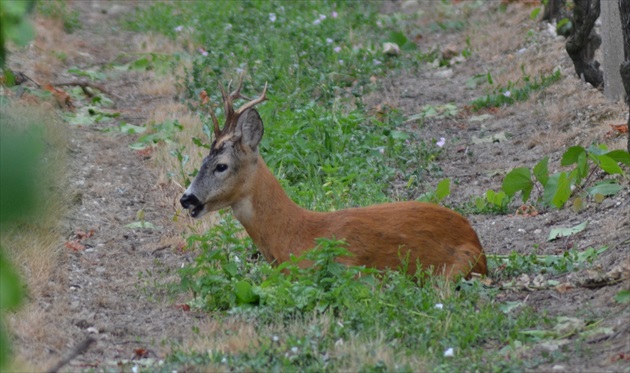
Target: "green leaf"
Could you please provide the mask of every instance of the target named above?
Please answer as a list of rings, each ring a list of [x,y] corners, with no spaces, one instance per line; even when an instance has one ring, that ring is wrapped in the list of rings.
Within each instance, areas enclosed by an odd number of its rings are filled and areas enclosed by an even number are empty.
[[[588,194],[592,196],[599,194],[606,196],[616,195],[623,187],[618,184],[614,181],[610,180],[611,181],[605,181],[598,184],[592,187],[587,189]]]
[[[588,166],[586,153],[583,153],[578,155],[577,163],[577,167],[576,169],[578,178],[577,178],[576,182],[578,183],[584,178],[588,175],[589,168]]]
[[[567,237],[580,232],[584,230],[588,224],[588,220],[582,223],[573,227],[567,228],[555,228],[551,229],[548,239],[548,241],[551,241],[561,237]]]
[[[541,7],[536,7],[538,8],[533,9],[531,13],[530,14],[530,20],[535,20],[540,12],[541,11]]]
[[[447,197],[450,193],[450,179],[446,178],[446,179],[441,180],[438,184],[436,188],[435,195],[438,201],[441,201]]]
[[[606,155],[598,155],[596,157],[598,161],[600,168],[609,174],[623,174],[623,172],[617,162],[612,158]]]
[[[11,264],[5,259],[0,247],[0,312],[9,309],[14,309],[20,304],[23,293],[21,280]]]
[[[259,296],[254,293],[252,286],[250,283],[244,280],[241,280],[234,285],[234,292],[237,298],[237,303],[244,304],[249,304],[257,302],[259,300]]]
[[[562,155],[561,164],[563,166],[567,166],[572,164],[577,163],[579,155],[584,153],[586,152],[584,148],[580,146],[572,146]]]
[[[146,131],[146,127],[142,126],[138,126],[128,123],[124,122],[120,124],[119,128],[122,133],[131,135],[133,134],[137,134],[142,133]]]
[[[604,154],[617,162],[621,163],[627,166],[630,166],[630,153],[624,150],[614,150]]]
[[[408,42],[408,38],[405,36],[403,32],[398,31],[394,31],[390,33],[389,41],[396,43],[398,46],[403,47]]]
[[[615,301],[621,304],[626,304],[630,303],[630,290],[626,289],[619,291],[614,297]]]
[[[504,179],[502,186],[502,190],[510,197],[514,196],[518,191],[522,191],[522,197],[524,203],[529,199],[529,196],[534,185],[531,179],[531,174],[529,169],[525,167],[520,167],[514,169],[508,173]]]
[[[390,133],[390,135],[393,139],[400,140],[406,140],[410,138],[410,136],[408,133],[401,131],[396,130],[392,130]]]
[[[552,202],[558,188],[558,181],[561,173],[555,173],[557,174],[550,175],[544,187],[543,196],[543,202],[548,205],[552,205]]]
[[[533,169],[534,176],[543,186],[544,187],[548,181],[549,177],[548,165],[549,157],[545,157],[535,165]]]
[[[556,192],[552,200],[552,204],[558,208],[560,208],[567,202],[570,197],[571,193],[571,178],[568,177],[566,173],[562,172],[559,176],[558,181]]]

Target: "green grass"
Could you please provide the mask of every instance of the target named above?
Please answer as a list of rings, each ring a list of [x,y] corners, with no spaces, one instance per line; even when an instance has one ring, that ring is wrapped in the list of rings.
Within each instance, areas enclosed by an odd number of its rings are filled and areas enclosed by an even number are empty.
[[[245,95],[256,96],[267,81],[269,101],[258,107],[266,127],[260,152],[293,200],[307,208],[324,211],[418,197],[416,192],[427,175],[440,173],[436,163],[443,149],[405,127],[402,113],[387,107],[375,114],[366,110],[362,99],[379,87],[370,79],[398,69],[412,69],[436,58],[435,53],[424,54],[409,42],[412,30],[402,16],[379,14],[380,3],[247,1],[243,2],[217,2],[155,3],[138,10],[127,25],[134,30],[159,32],[175,39],[184,37],[191,39],[193,62],[180,79],[182,98],[195,111],[201,91],[207,91],[213,103],[221,103],[217,84],[236,79],[245,70]],[[275,269],[265,262],[253,247],[252,240],[235,238],[242,228],[229,213],[221,213],[221,221],[209,231],[188,237],[188,248],[197,254],[195,262],[180,271],[180,282],[173,289],[192,293],[191,306],[219,319],[238,318],[253,324],[258,335],[249,349],[234,351],[214,350],[199,352],[179,348],[158,368],[163,371],[207,369],[245,371],[291,371],[354,370],[370,372],[385,371],[508,371],[532,369],[542,362],[552,362],[557,357],[536,355],[530,359],[520,359],[521,346],[531,346],[542,339],[541,334],[522,331],[547,331],[554,322],[526,306],[499,300],[496,287],[489,287],[476,280],[444,284],[421,273],[414,278],[395,272],[376,273],[365,268],[340,266],[334,259],[346,253],[341,242],[322,240],[316,250],[304,255],[317,264],[315,269],[297,270],[298,258]],[[547,261],[527,256],[518,263],[516,258],[497,258],[495,266],[506,262],[506,276],[519,276],[519,266],[534,271],[547,268],[554,273],[570,270],[573,256]],[[380,51],[382,41],[404,41],[403,54],[397,58],[383,56]],[[206,148],[189,149],[173,144],[173,154],[183,166],[192,151],[207,152]],[[194,174],[181,169],[170,173],[183,186]],[[452,23],[447,19],[436,25],[449,30],[465,27],[465,23]],[[210,119],[205,117],[206,135],[212,133]],[[526,81],[529,90],[538,89],[535,82]],[[353,349],[339,347],[341,342],[358,347]],[[451,347],[455,355],[444,356]],[[444,106],[452,113],[458,108]],[[447,9],[455,5],[440,3]]]

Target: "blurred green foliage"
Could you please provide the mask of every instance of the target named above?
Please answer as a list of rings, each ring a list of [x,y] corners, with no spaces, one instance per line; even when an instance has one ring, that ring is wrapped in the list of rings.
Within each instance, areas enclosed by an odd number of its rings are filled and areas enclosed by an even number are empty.
[[[6,59],[6,52],[5,45],[6,41],[11,41],[20,46],[26,45],[34,36],[34,32],[31,24],[27,16],[32,10],[35,4],[35,0],[1,0],[0,5],[0,66],[4,66]]]

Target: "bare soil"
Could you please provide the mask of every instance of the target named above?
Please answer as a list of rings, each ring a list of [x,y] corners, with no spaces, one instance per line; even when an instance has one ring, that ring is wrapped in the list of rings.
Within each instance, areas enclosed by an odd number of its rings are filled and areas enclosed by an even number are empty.
[[[140,95],[138,86],[154,76],[122,71],[102,83],[108,91],[115,93],[116,110],[122,113],[117,122],[69,129],[67,190],[73,202],[62,225],[67,240],[73,240],[78,230],[95,233],[81,242],[87,249],[77,252],[64,247],[53,274],[39,297],[35,297],[20,316],[44,329],[15,335],[15,347],[21,359],[35,369],[47,369],[88,336],[97,340],[88,351],[71,361],[64,369],[115,366],[117,362],[143,355],[161,359],[171,350],[171,345],[193,337],[193,327],[213,316],[183,311],[160,284],[175,279],[174,272],[190,259],[176,249],[184,232],[172,219],[181,189],[159,175],[151,154],[134,152],[129,146],[133,137],[102,130],[122,122],[145,124],[153,108],[173,102],[174,95]],[[547,154],[554,168],[567,146],[606,143],[612,148],[625,149],[625,138],[609,135],[608,121],[625,122],[625,108],[619,103],[610,103],[574,76],[572,66],[563,46],[565,41],[545,31],[538,32],[539,41],[522,52],[527,28],[546,28],[528,21],[529,7],[509,6],[504,21],[496,23],[493,37],[481,25],[473,41],[473,56],[448,68],[430,68],[394,73],[382,80],[383,89],[367,97],[368,106],[391,105],[410,115],[420,113],[422,106],[469,102],[482,94],[482,88],[466,89],[466,80],[475,74],[492,71],[498,79],[511,79],[509,66],[527,63],[526,70],[534,77],[542,70],[560,66],[563,80],[528,101],[505,108],[479,113],[462,113],[455,117],[407,124],[427,139],[446,138],[445,150],[439,162],[443,175],[432,175],[429,184],[433,186],[444,176],[454,181],[448,203],[455,206],[500,186],[504,174],[516,166],[532,166]],[[571,285],[563,289],[526,290],[514,288],[501,292],[506,300],[521,301],[544,314],[603,320],[601,326],[611,327],[615,333],[588,338],[585,349],[571,350],[572,359],[557,366],[541,366],[540,370],[576,371],[627,371],[630,357],[630,307],[616,303],[612,297],[620,290],[630,288],[630,192],[626,179],[623,191],[601,203],[589,203],[579,214],[569,208],[538,211],[537,216],[487,215],[468,216],[489,254],[523,253],[560,254],[569,249],[608,246],[590,271],[575,272],[554,279]],[[69,4],[79,12],[83,27],[74,33],[58,35],[60,41],[79,49],[53,70],[46,70],[50,81],[68,80],[62,73],[70,66],[88,68],[107,64],[127,53],[134,53],[134,34],[124,31],[118,23],[122,15],[133,11],[133,2],[108,3],[76,1]],[[420,48],[451,45],[460,52],[466,45],[465,34],[447,31],[422,36]],[[617,267],[626,279],[611,285],[592,288],[579,285],[581,280],[597,273],[604,274]],[[45,51],[32,50],[12,54],[11,67],[39,76],[33,64]],[[565,240],[546,241],[551,227],[569,227],[585,221],[590,222],[586,230]],[[141,210],[159,230],[127,228]],[[502,132],[507,135],[499,141],[476,143],[471,140]],[[481,122],[470,121],[471,115],[491,114]],[[529,359],[535,352],[523,350],[517,358]],[[501,39],[517,34],[519,42]],[[569,347],[579,337],[567,336]],[[391,11],[400,6],[397,2],[388,5]],[[429,20],[420,16],[419,25]]]

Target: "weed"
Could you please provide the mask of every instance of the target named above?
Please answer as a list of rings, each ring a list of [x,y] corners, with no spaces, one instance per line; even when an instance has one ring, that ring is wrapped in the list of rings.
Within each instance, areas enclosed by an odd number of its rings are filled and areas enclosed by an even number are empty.
[[[507,87],[496,87],[491,94],[489,94],[484,97],[474,100],[471,104],[472,110],[480,110],[484,108],[492,108],[527,100],[533,92],[544,89],[560,80],[562,76],[560,70],[556,70],[549,75],[541,74],[539,79],[530,77],[523,72],[523,83],[521,87],[517,86],[518,81],[515,83],[509,82]],[[488,74],[488,80],[492,85],[491,80]]]
[[[47,17],[61,20],[63,22],[64,30],[69,33],[71,33],[81,28],[82,25],[79,16],[79,12],[76,10],[69,11],[67,4],[67,0],[50,0],[48,1],[44,1],[38,2],[36,8],[37,12]]]

